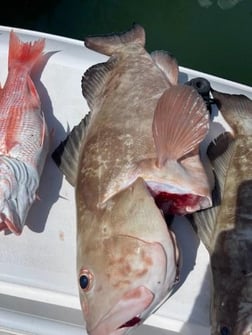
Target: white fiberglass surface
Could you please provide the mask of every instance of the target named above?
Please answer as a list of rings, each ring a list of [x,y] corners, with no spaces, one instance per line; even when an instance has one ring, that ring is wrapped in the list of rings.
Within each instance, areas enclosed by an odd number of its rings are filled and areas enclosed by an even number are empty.
[[[76,232],[74,190],[63,177],[53,162],[49,154],[38,193],[39,198],[31,208],[22,236],[0,233],[0,293],[13,298],[29,300],[36,303],[71,309],[78,312],[77,319],[80,327],[84,329],[84,324],[81,317],[78,295],[75,264],[76,247],[75,238]],[[18,29],[14,29],[23,41],[32,41],[41,37],[46,37],[46,45],[44,61],[33,70],[33,77],[42,101],[42,105],[51,135],[51,152],[55,149],[59,142],[65,138],[67,132],[80,121],[83,116],[89,111],[81,92],[81,78],[85,70],[92,65],[106,60],[107,58],[85,48],[83,42],[45,34]],[[146,320],[146,325],[157,327],[157,334],[168,333],[168,329],[183,334],[204,334],[208,334],[209,326],[210,275],[208,253],[198,240],[186,219],[179,218],[173,225],[181,250],[183,259],[180,282],[167,302],[153,315]],[[203,76],[209,80],[214,88],[225,92],[245,94],[252,98],[252,88],[184,68],[180,68],[180,80],[185,81],[194,77]],[[6,79],[9,35],[10,27],[0,27],[0,79],[2,87]],[[6,307],[0,299],[0,309]]]

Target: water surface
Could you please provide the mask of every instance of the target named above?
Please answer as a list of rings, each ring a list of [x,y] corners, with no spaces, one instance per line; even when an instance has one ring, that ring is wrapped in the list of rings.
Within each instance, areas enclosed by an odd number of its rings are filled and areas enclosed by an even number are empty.
[[[0,12],[0,24],[10,26],[41,31],[82,40],[86,35],[99,34],[128,30],[134,21],[140,24],[146,29],[146,46],[149,51],[160,49],[168,50],[175,55],[180,65],[212,74],[252,86],[252,68],[251,64],[252,56],[252,0],[147,0],[143,1],[129,0],[54,0],[34,1],[28,0],[18,1],[14,0],[10,2],[9,8]]]

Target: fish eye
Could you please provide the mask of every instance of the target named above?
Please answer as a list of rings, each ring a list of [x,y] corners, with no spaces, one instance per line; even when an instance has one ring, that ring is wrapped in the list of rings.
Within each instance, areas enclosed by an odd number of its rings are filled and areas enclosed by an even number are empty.
[[[93,275],[89,270],[85,269],[81,270],[79,278],[79,284],[81,289],[86,292],[87,291],[91,289],[93,281]]]
[[[220,335],[230,335],[230,332],[228,327],[224,326],[222,327],[221,327],[220,331]]]

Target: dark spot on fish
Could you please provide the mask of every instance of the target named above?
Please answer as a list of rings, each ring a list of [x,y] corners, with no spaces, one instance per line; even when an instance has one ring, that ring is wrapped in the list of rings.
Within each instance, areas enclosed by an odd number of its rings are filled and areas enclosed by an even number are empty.
[[[220,335],[230,335],[231,334],[229,328],[225,326],[221,327],[220,331]]]

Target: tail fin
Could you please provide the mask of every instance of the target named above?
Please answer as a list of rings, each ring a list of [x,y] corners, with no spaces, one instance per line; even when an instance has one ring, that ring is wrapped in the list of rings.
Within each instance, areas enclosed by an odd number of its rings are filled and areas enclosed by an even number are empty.
[[[126,32],[115,34],[104,35],[98,36],[94,36],[86,37],[84,41],[86,47],[95,51],[99,52],[108,56],[111,56],[121,45],[133,42],[137,44],[137,43],[144,47],[145,45],[145,31],[143,27],[135,23],[132,28]]]
[[[26,65],[29,71],[30,70],[39,57],[41,55],[45,45],[45,39],[41,39],[33,42],[21,42],[16,33],[12,30],[10,33],[9,48],[8,65],[10,69],[14,63],[19,63],[26,64]]]

